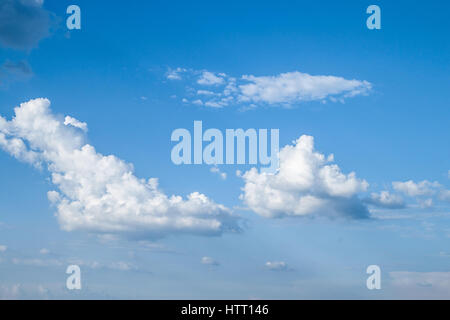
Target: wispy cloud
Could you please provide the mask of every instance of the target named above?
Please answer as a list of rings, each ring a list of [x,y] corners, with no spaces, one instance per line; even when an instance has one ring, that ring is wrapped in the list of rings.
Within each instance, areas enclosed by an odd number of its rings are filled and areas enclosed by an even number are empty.
[[[283,73],[272,76],[241,75],[238,79],[223,73],[216,73],[204,70],[200,71],[178,68],[174,70],[169,70],[167,78],[174,80],[183,80],[181,73],[175,70],[181,70],[184,74],[184,79],[188,82],[187,86],[190,90],[189,95],[184,102],[196,101],[195,104],[214,108],[220,108],[232,105],[254,107],[263,105],[288,107],[309,101],[334,102],[341,101],[359,95],[366,95],[371,91],[372,85],[369,81],[355,79],[349,80],[342,77],[326,75],[312,75],[296,71]]]
[[[272,271],[289,271],[289,268],[286,262],[282,261],[267,261],[265,265],[266,268]]]
[[[202,264],[212,266],[219,266],[220,264],[219,262],[210,257],[205,256],[205,257],[202,258],[201,261]]]

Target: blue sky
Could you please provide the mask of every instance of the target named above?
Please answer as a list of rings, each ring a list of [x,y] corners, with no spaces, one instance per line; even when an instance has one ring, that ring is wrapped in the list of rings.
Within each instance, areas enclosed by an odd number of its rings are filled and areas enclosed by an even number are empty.
[[[448,15],[449,5],[439,1],[405,1],[287,2],[243,1],[211,2],[76,1],[81,10],[81,30],[66,29],[66,9],[71,3],[63,1],[0,0],[0,26],[0,134],[0,148],[0,298],[265,298],[269,299],[340,298],[449,298],[450,274],[449,174],[449,91],[450,51]],[[177,127],[193,131],[194,120],[201,120],[205,129],[274,128],[280,131],[281,166],[277,175],[267,176],[252,170],[252,165],[218,165],[223,177],[211,171],[211,165],[173,165],[171,134]],[[83,289],[75,292],[65,289],[67,265],[81,265]],[[366,267],[375,264],[382,269],[382,290],[366,289]],[[368,30],[366,8],[373,3],[381,7],[381,30]],[[164,226],[135,216],[137,211],[166,218]],[[200,211],[202,227],[189,227],[181,217],[195,218]],[[27,152],[14,156],[11,146],[20,139]],[[206,202],[187,197],[195,191],[208,197]],[[231,98],[221,106],[207,106],[208,101],[220,102],[223,97]],[[158,189],[141,179],[158,178]],[[127,180],[123,174],[132,171],[137,180]],[[15,115],[14,108],[22,104],[22,117]],[[77,152],[87,145],[95,147],[95,151]],[[183,196],[181,204],[172,199],[171,195]],[[64,125],[67,115],[78,121]],[[66,200],[79,208],[60,206]],[[86,122],[87,133],[77,127]],[[134,167],[124,169],[122,160]],[[218,229],[209,224],[220,221]],[[235,91],[227,95],[227,85]],[[334,161],[325,161],[333,153]]]

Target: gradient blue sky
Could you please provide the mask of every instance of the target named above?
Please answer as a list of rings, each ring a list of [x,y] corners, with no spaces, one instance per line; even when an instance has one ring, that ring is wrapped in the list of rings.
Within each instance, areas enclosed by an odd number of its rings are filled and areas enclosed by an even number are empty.
[[[287,298],[450,298],[449,158],[450,78],[449,4],[443,1],[244,1],[213,2],[209,1],[77,1],[82,13],[82,29],[68,31],[65,25],[67,1],[46,0],[40,9],[50,11],[50,22],[42,21],[50,33],[36,40],[38,46],[19,48],[0,42],[0,64],[21,61],[33,71],[8,73],[5,64],[0,75],[0,115],[10,121],[18,104],[40,97],[49,98],[54,114],[71,116],[88,124],[87,142],[104,155],[112,154],[134,166],[136,176],[142,178],[158,177],[163,193],[184,195],[197,191],[233,210],[242,220],[242,233],[227,233],[214,237],[172,233],[160,239],[100,238],[96,232],[62,231],[46,193],[54,189],[46,168],[39,170],[0,151],[0,244],[6,248],[0,254],[0,298]],[[316,150],[324,155],[334,154],[336,163],[345,174],[352,172],[369,183],[368,190],[357,195],[365,200],[373,193],[387,191],[404,199],[403,209],[395,209],[367,206],[371,214],[370,219],[330,218],[315,215],[273,219],[261,217],[239,199],[245,181],[234,172],[250,170],[248,165],[220,166],[228,178],[222,179],[211,171],[209,166],[175,166],[170,159],[172,131],[177,128],[193,129],[193,120],[202,120],[205,128],[280,128],[280,148],[303,135],[314,136]],[[273,76],[293,71],[369,81],[373,86],[369,92],[340,102],[304,101],[285,106],[262,104],[248,111],[237,103],[218,109],[181,102],[197,84],[191,81],[205,70],[238,78],[244,75]],[[440,185],[422,196],[410,196],[394,188],[392,182],[410,181],[417,184],[425,180]],[[83,288],[79,293],[65,290],[65,269],[71,262],[80,262]],[[370,291],[366,288],[366,268],[373,263],[382,268],[382,289]],[[372,3],[381,7],[382,30],[368,30],[366,9]],[[169,80],[166,75],[177,68],[188,68],[181,80]],[[269,262],[285,262],[288,267],[272,270],[265,265]],[[201,257],[211,257],[218,265],[202,264]],[[0,32],[13,32],[0,26]]]

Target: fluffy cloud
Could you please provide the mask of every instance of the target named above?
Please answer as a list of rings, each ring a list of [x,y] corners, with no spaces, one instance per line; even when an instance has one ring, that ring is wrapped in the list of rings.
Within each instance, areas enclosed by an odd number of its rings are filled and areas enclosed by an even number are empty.
[[[372,193],[370,197],[364,200],[365,202],[370,204],[381,208],[394,209],[400,209],[405,207],[405,203],[403,199],[403,198],[398,195],[389,193],[388,191],[382,191],[378,193]]]
[[[198,84],[205,85],[214,85],[223,84],[225,81],[223,77],[226,75],[222,74],[221,74],[218,76],[213,73],[208,71],[204,71],[201,75],[197,81]]]
[[[190,193],[185,200],[182,196],[168,196],[159,189],[157,179],[153,178],[147,180],[137,178],[133,173],[133,166],[112,155],[105,156],[97,152],[93,146],[86,144],[83,131],[73,126],[75,119],[66,124],[50,111],[50,101],[46,99],[34,99],[15,108],[15,117],[9,122],[0,116],[0,147],[18,159],[38,166],[46,164],[56,189],[48,192],[48,197],[57,210],[56,216],[62,228],[67,231],[80,230],[108,234],[125,234],[135,238],[159,237],[175,233],[188,233],[208,235],[218,235],[227,231],[239,231],[237,219],[225,206],[216,203],[204,195],[197,192]]]
[[[7,250],[7,246],[3,245],[0,245],[0,253],[5,252]]]
[[[415,198],[418,204],[421,208],[428,208],[433,207],[434,202],[439,201],[450,202],[450,190],[446,188],[437,181],[431,182],[427,180],[416,182],[409,180],[410,181],[401,182],[397,181],[392,183],[393,187],[396,191],[400,192],[410,197]]]
[[[352,80],[348,80],[341,77],[331,76],[313,76],[306,73],[296,71],[281,74],[276,76],[264,76],[258,77],[251,75],[245,75],[241,78],[249,83],[245,84],[239,86],[241,92],[240,99],[244,101],[250,101],[256,103],[262,102],[270,104],[291,104],[304,101],[321,100],[331,97],[345,98],[367,93],[371,89],[371,85],[368,81]]]
[[[187,79],[194,77],[195,81],[188,86],[191,97],[190,101],[199,101],[193,96],[195,91],[203,100],[196,104],[216,108],[220,108],[232,105],[243,105],[247,107],[253,107],[257,105],[291,106],[306,101],[342,101],[346,98],[367,94],[373,86],[367,81],[354,79],[350,80],[335,76],[325,75],[311,75],[297,71],[284,73],[273,76],[264,76],[244,75],[237,79],[222,73],[215,73],[208,71],[182,70],[189,71]],[[181,80],[179,73],[169,70],[173,80]],[[201,87],[193,90],[192,85],[198,85]],[[203,89],[208,85],[208,90]]]
[[[51,17],[49,12],[42,7],[44,0],[2,0],[0,3],[0,44],[9,48],[26,50],[36,47],[40,40],[48,36],[51,22]]]
[[[253,168],[241,175],[245,182],[241,198],[251,210],[265,217],[272,218],[288,216],[304,216],[314,214],[319,214],[329,216],[344,216],[356,218],[366,218],[369,214],[367,208],[357,196],[358,192],[365,191],[369,185],[366,181],[358,179],[354,173],[344,174],[337,165],[332,163],[333,155],[327,157],[314,150],[314,138],[303,134],[293,145],[288,145],[281,149],[279,157],[280,162],[279,169],[276,174],[258,173],[257,169]]]
[[[411,197],[420,196],[432,195],[432,194],[436,193],[436,188],[440,188],[442,186],[437,182],[431,182],[426,180],[416,183],[411,180],[404,182],[399,182],[397,181],[392,183],[393,187],[396,191],[401,192]]]
[[[87,124],[69,116],[66,116],[65,118],[64,125],[70,125],[76,128],[78,128],[86,132],[88,131]]]

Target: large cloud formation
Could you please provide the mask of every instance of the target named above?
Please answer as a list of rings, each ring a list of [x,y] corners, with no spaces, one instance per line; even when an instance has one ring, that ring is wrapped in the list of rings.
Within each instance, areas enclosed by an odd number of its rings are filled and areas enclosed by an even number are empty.
[[[275,174],[259,173],[257,169],[253,168],[241,175],[245,182],[241,198],[251,210],[265,217],[272,218],[279,218],[289,216],[321,215],[330,217],[341,216],[353,218],[369,218],[369,211],[362,201],[357,197],[358,192],[366,191],[368,184],[365,180],[358,179],[354,173],[344,174],[337,165],[333,163],[333,155],[326,157],[314,149],[314,140],[312,136],[303,135],[292,145],[288,145],[281,149],[279,156],[279,169]]]
[[[154,178],[147,180],[137,178],[133,173],[133,166],[112,155],[105,156],[97,152],[93,146],[85,143],[84,132],[88,126],[72,117],[59,118],[50,111],[50,101],[46,99],[34,99],[15,108],[15,116],[9,122],[0,116],[0,147],[18,159],[38,166],[47,165],[53,183],[58,189],[48,192],[48,198],[57,208],[57,217],[62,228],[67,231],[80,230],[98,233],[125,234],[131,237],[159,237],[174,233],[188,233],[208,235],[218,235],[227,231],[239,231],[237,218],[224,206],[216,203],[204,195],[194,191],[184,199],[180,196],[168,196],[158,189],[158,181]]]
[[[3,46],[15,49],[26,50],[36,47],[40,40],[48,36],[51,22],[51,17],[49,12],[43,8],[43,0],[0,0],[0,42]]]

